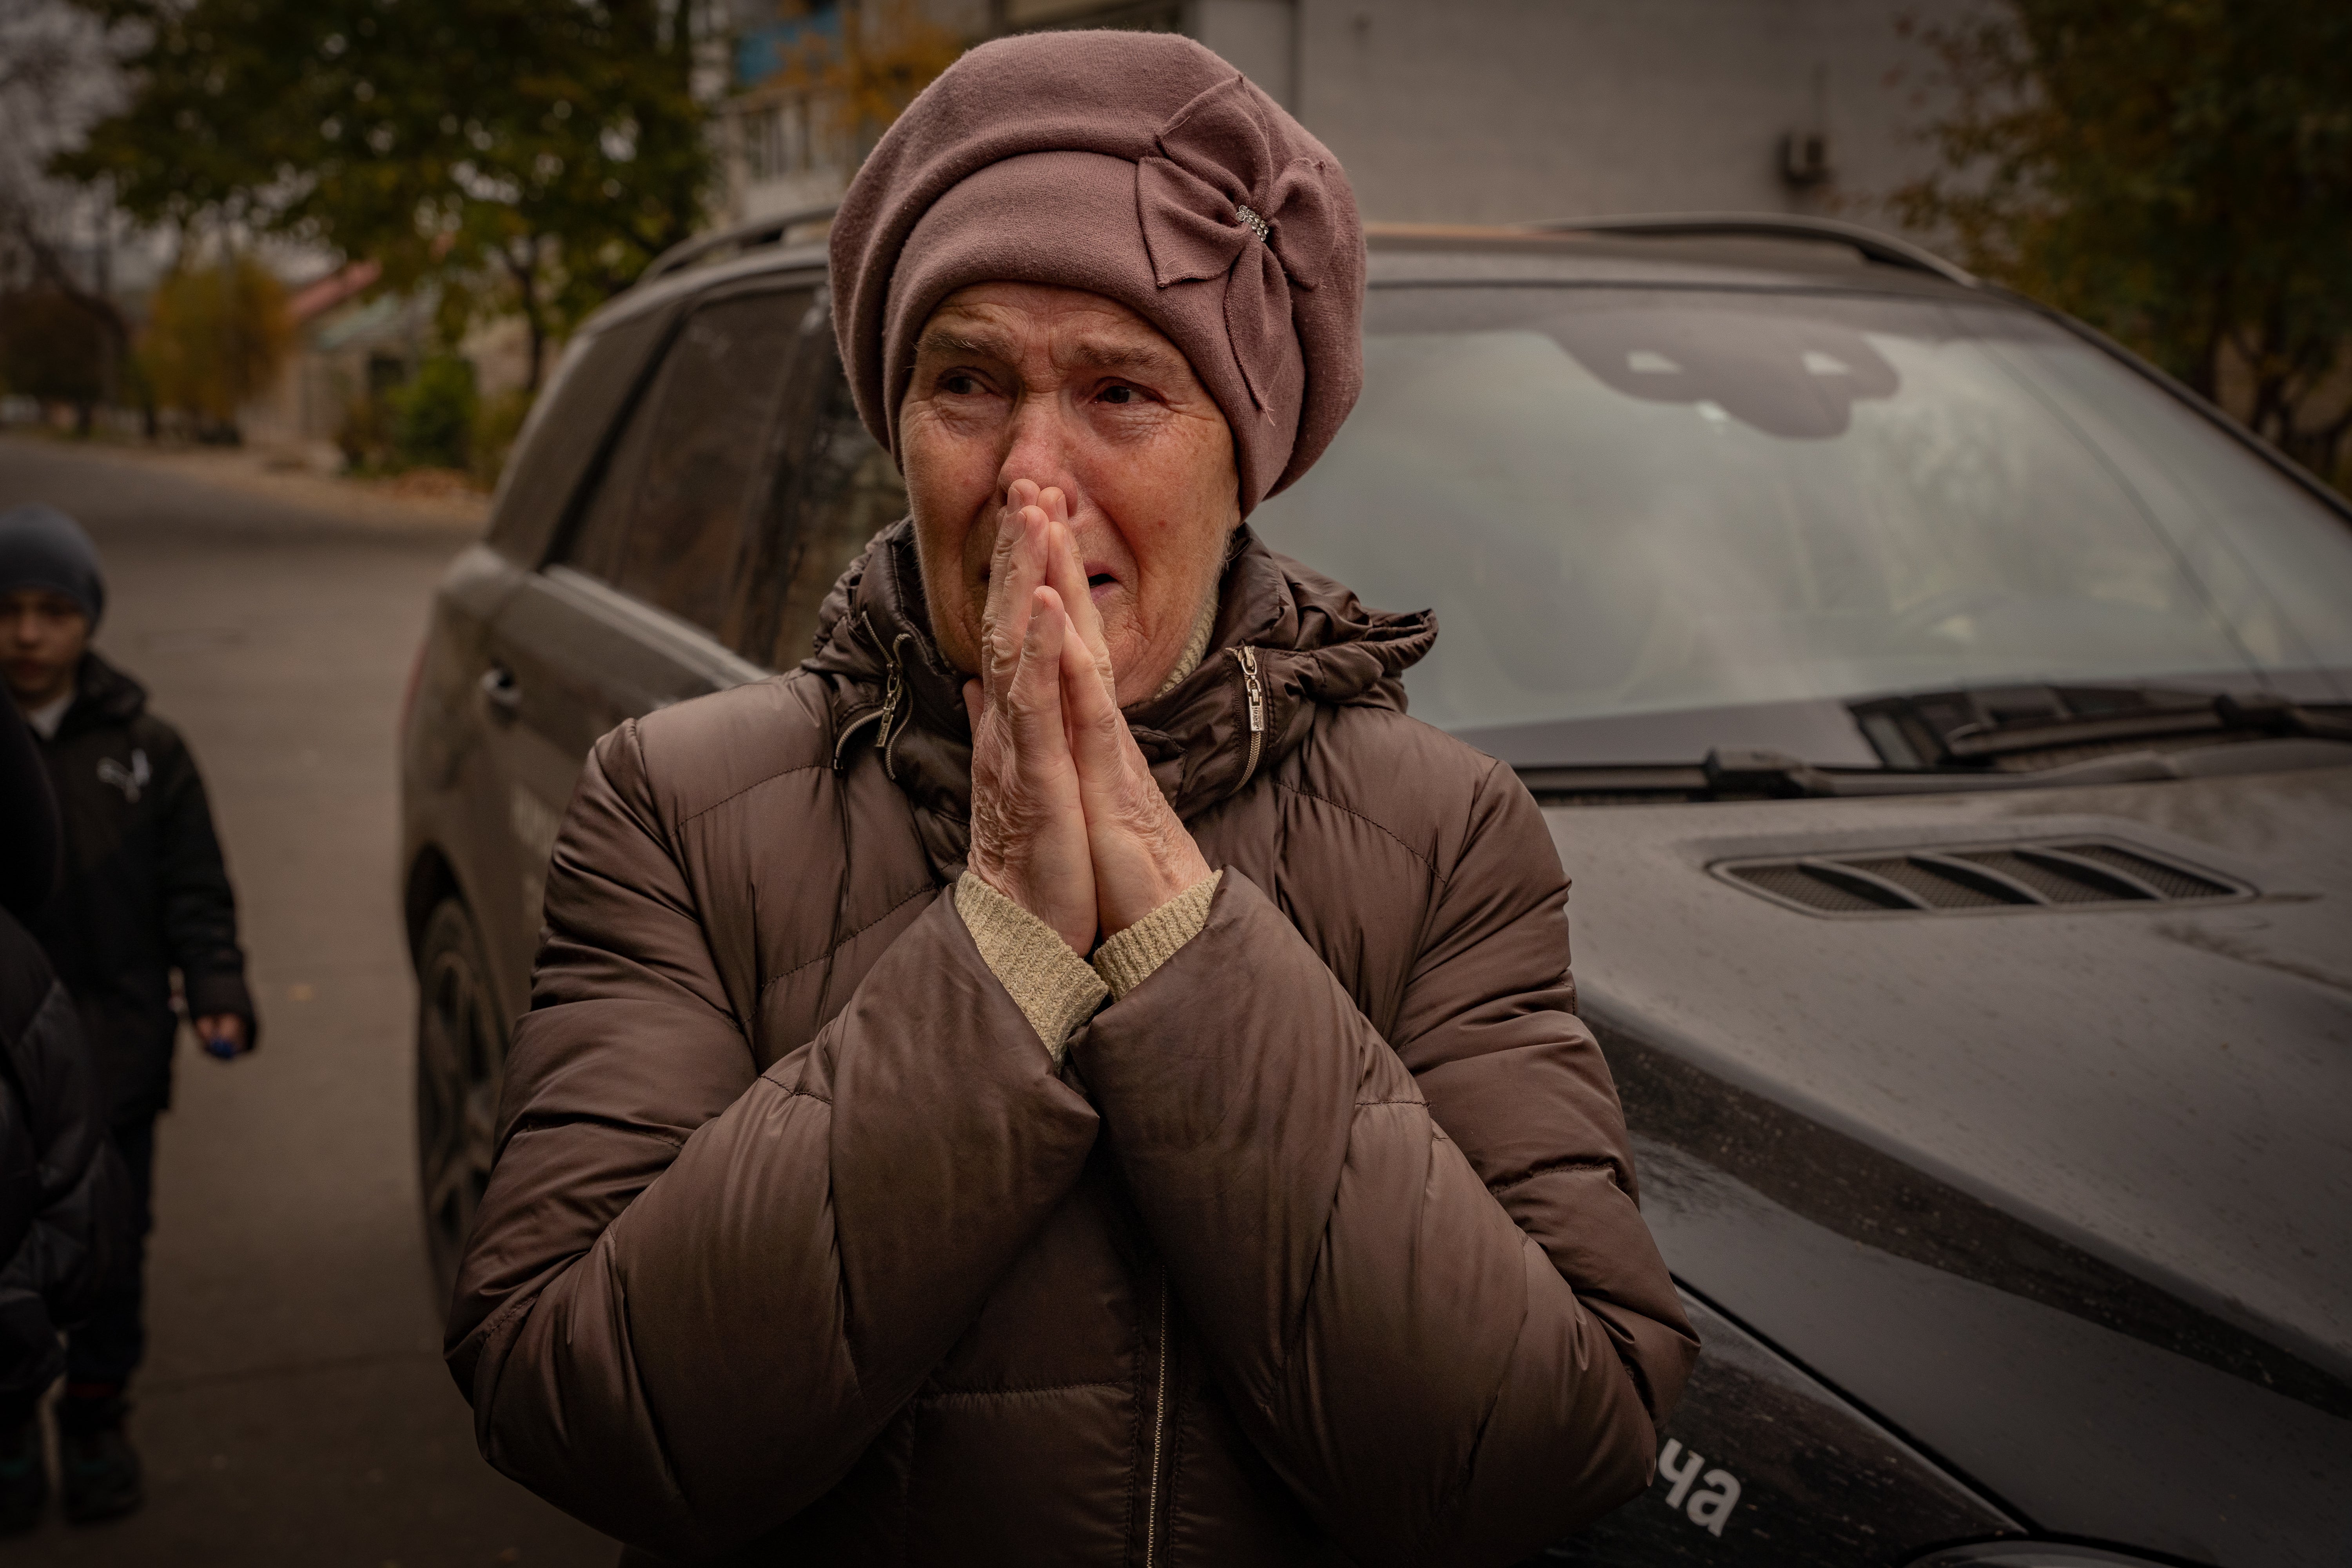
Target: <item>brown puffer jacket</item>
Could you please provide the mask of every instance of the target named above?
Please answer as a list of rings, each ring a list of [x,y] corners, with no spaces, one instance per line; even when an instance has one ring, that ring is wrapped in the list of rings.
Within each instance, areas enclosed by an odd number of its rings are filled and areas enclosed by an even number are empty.
[[[532,1005],[513,1039],[498,1160],[458,1283],[448,1350],[492,1463],[581,1519],[664,1559],[788,1563],[1507,1563],[1640,1491],[1696,1346],[1642,1217],[1618,1101],[1593,1039],[1574,1016],[1559,865],[1538,810],[1508,770],[1406,716],[1397,676],[1433,642],[1429,619],[1368,613],[1346,590],[1248,542],[1228,571],[1211,653],[1193,675],[1129,715],[1158,775],[1223,879],[1203,931],[1076,1036],[1061,1075],[975,947],[949,894],[965,849],[969,747],[957,677],[932,652],[905,522],[835,587],[818,656],[797,672],[648,715],[598,743],[556,845]],[[1265,691],[1252,725],[1249,659]]]

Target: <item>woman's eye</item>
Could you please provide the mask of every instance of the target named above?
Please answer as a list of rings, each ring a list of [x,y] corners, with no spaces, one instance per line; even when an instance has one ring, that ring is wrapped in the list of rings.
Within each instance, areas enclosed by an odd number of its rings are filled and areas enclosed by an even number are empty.
[[[1100,395],[1102,401],[1116,405],[1126,405],[1136,401],[1135,388],[1121,384],[1116,384],[1104,388]]]
[[[952,373],[941,380],[941,389],[950,395],[968,395],[979,392],[979,384],[975,376],[964,373]]]

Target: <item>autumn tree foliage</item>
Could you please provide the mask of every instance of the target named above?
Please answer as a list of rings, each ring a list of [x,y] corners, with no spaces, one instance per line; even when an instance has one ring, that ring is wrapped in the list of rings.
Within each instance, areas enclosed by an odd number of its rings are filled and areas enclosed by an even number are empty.
[[[1969,267],[2097,324],[2234,413],[2322,477],[2342,478],[2352,416],[2352,5],[2298,0],[2004,0],[1960,23],[1917,29],[1939,63],[1949,106],[1930,129],[1942,167],[1895,194],[1892,206],[1909,226],[1940,234]]]
[[[699,225],[713,169],[695,76],[702,8],[683,0],[76,0],[135,43],[125,59],[132,99],[56,166],[71,178],[110,181],[118,201],[139,219],[291,235],[382,263],[386,284],[399,289],[433,275],[459,286],[478,279],[465,300],[480,311],[513,310],[527,325],[535,387],[550,344]]]
[[[813,61],[814,83],[832,102],[840,125],[862,146],[869,145],[964,49],[964,40],[927,16],[912,0],[865,0],[864,4],[845,5],[839,46]]]
[[[191,415],[200,432],[233,432],[238,408],[269,386],[282,366],[293,338],[283,289],[274,274],[250,256],[230,253],[220,259],[181,266],[159,282],[139,344],[139,362],[156,404]]]

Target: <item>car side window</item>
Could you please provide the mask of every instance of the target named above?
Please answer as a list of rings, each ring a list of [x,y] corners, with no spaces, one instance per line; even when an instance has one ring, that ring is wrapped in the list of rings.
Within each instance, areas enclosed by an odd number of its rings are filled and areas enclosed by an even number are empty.
[[[489,533],[490,542],[509,556],[531,566],[539,563],[583,473],[621,411],[658,342],[670,312],[649,310],[573,341],[532,408],[499,490]]]
[[[555,559],[607,582],[614,579],[646,451],[649,448],[655,422],[651,415],[657,397],[653,389],[637,402],[635,411],[604,460],[602,475],[584,509],[562,543]]]
[[[779,420],[793,352],[812,291],[802,289],[735,295],[699,306],[688,317],[612,454],[602,486],[582,517],[563,557],[569,563],[731,642],[740,629],[727,624],[754,521],[764,515],[781,454]]]
[[[875,535],[907,514],[907,493],[898,468],[862,425],[830,331],[821,326],[804,339],[798,402],[804,411],[791,463],[780,487],[776,532],[757,576],[761,613],[749,621],[759,646],[742,651],[772,668],[791,668],[813,651],[820,610],[831,588]]]

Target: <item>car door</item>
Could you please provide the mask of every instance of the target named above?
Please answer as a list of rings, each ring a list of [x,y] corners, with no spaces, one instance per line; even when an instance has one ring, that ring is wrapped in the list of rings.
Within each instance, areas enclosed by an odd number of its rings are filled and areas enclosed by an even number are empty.
[[[428,845],[454,872],[487,952],[486,972],[502,1005],[520,1005],[520,978],[529,967],[535,933],[515,912],[517,890],[529,868],[509,826],[504,759],[492,740],[501,740],[505,712],[490,701],[484,683],[504,680],[489,672],[501,658],[490,642],[499,612],[545,556],[551,539],[592,478],[607,437],[623,421],[677,316],[675,306],[656,306],[585,330],[568,346],[535,404],[499,487],[487,539],[461,552],[442,583],[413,686],[404,763],[413,869]],[[427,909],[410,910],[419,931]]]
[[[518,874],[504,910],[483,911],[523,935],[521,973],[499,977],[509,1004],[520,1005],[543,896],[545,863],[586,753],[596,739],[628,718],[762,676],[766,670],[728,645],[742,645],[746,574],[768,534],[788,437],[782,409],[815,291],[808,282],[762,279],[711,293],[687,310],[544,562],[505,600],[492,626],[482,689]]]

